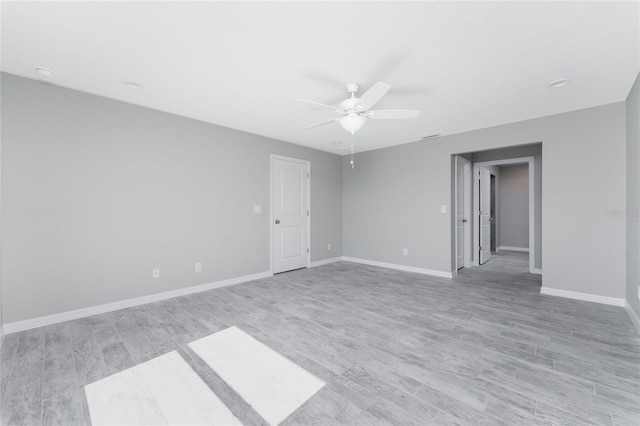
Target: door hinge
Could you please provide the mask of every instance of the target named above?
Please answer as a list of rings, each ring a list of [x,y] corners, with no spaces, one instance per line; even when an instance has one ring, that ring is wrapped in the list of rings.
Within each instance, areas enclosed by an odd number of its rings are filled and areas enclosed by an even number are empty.
[[[307,211],[307,215],[308,217],[310,213],[308,209]]]
[[[311,252],[310,251],[308,247],[307,249],[307,253]]]
[[[308,171],[307,173],[307,178],[311,177],[310,176],[310,174]]]

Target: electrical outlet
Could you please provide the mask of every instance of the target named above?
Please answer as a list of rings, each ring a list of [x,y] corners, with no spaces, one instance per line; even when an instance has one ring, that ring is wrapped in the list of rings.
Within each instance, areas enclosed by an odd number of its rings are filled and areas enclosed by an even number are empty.
[[[327,246],[327,250],[331,250],[331,243],[328,243]]]
[[[152,270],[152,277],[155,279],[160,277],[160,269],[158,268],[156,268]]]
[[[201,272],[202,270],[202,264],[201,262],[197,262],[196,264],[195,262],[195,272]]]
[[[408,256],[409,253],[408,248],[403,248],[403,255]]]

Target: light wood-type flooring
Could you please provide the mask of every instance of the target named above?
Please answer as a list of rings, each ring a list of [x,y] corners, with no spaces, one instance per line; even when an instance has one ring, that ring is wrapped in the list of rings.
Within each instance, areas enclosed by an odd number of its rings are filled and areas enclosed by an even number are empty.
[[[351,425],[408,424],[513,425],[640,425],[640,338],[623,308],[540,295],[541,277],[527,273],[527,253],[499,252],[484,266],[464,269],[452,280],[344,262],[277,275],[269,278],[5,336],[1,357],[2,424],[39,424],[88,425],[90,421],[83,386],[176,349],[206,383],[244,424],[264,424],[262,418],[186,345],[190,342],[231,326],[238,327],[326,382],[322,389],[282,423],[288,425],[346,424]]]

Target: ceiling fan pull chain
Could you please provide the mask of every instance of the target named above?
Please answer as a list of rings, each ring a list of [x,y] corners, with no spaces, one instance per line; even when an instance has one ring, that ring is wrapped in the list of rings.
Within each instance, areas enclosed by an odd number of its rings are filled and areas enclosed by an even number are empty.
[[[354,160],[354,153],[355,137],[355,133],[352,133],[352,138],[351,153],[351,157],[350,164],[352,169],[356,168],[355,167]]]

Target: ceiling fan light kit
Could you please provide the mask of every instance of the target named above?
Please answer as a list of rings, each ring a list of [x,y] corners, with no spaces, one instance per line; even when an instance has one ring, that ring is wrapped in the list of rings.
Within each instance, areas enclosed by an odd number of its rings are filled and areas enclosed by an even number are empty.
[[[367,119],[367,117],[354,112],[346,114],[343,118],[342,117],[339,121],[344,130],[352,134],[361,129],[364,125]]]

